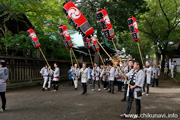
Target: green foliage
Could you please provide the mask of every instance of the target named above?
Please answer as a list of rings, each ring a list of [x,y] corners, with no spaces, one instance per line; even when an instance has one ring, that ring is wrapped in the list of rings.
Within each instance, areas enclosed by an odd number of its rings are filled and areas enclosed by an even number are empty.
[[[164,68],[165,56],[170,57],[174,54],[172,52],[175,48],[175,44],[179,43],[180,38],[179,34],[180,30],[179,22],[180,24],[180,13],[179,9],[180,5],[180,1],[178,0],[147,0],[148,4],[148,6],[150,9],[149,11],[141,15],[140,14],[139,27],[141,33],[143,32],[145,36],[151,39],[154,45],[156,52],[161,54],[163,59],[162,62],[161,67]],[[165,69],[161,69],[163,73],[163,71]]]
[[[127,54],[132,54],[132,56],[136,56],[138,60],[139,54],[137,50],[137,46],[135,42],[134,43],[130,37],[129,30],[127,23],[127,19],[131,16],[134,16],[138,18],[138,15],[146,12],[147,11],[148,11],[147,3],[143,0],[99,0],[93,1],[95,0],[90,1],[82,0],[81,3],[79,3],[78,7],[84,15],[88,20],[95,30],[96,28],[97,30],[97,35],[99,40],[101,41],[103,38],[101,31],[100,25],[98,24],[97,19],[96,12],[100,9],[102,8],[107,10],[112,25],[114,30],[115,34],[114,40],[116,44],[118,49],[121,50],[124,48],[125,48]],[[113,47],[112,42],[108,41],[108,42],[113,49]],[[132,44],[134,49],[131,49],[131,47]],[[146,49],[143,46],[142,50]],[[144,41],[140,42],[143,44]]]
[[[4,8],[5,10],[1,16],[5,16],[4,20],[0,22],[1,22],[0,26],[4,31],[5,29],[6,28],[2,25],[10,20],[13,20],[25,22],[26,21],[22,21],[21,16],[22,14],[26,15],[32,24],[34,25],[36,33],[41,44],[41,47],[45,53],[47,57],[48,58],[52,58],[50,57],[55,56],[55,58],[68,59],[69,59],[69,52],[65,47],[60,35],[59,36],[58,27],[61,24],[66,24],[67,26],[68,20],[64,14],[62,5],[65,0],[61,0],[61,2],[59,2],[59,0],[29,0],[1,0],[1,3],[4,3]],[[25,56],[27,54],[27,50],[31,50],[32,52],[32,56],[35,56],[35,50],[30,40],[27,36],[27,35],[26,31],[19,31],[18,34],[11,33],[8,29],[5,34],[1,34],[1,43],[3,42],[5,46],[2,46],[2,44],[0,44],[2,47],[15,48],[16,50],[20,49],[23,50]],[[69,26],[67,27],[70,29],[73,27]]]

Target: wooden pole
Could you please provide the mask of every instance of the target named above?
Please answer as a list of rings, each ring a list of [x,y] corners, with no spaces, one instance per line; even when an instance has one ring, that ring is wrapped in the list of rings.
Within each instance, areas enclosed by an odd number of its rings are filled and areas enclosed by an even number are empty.
[[[97,41],[100,46],[108,56],[113,62],[114,63],[114,61],[111,57],[103,47],[97,39],[93,36],[96,41]],[[114,64],[115,66],[116,67],[118,68],[117,69],[121,72],[119,73],[123,74],[119,67],[117,67],[117,66],[118,65]],[[131,87],[131,86],[128,80],[126,80],[128,79],[124,77],[130,87]]]
[[[39,49],[45,60],[49,68],[49,66],[50,66],[43,52],[41,48],[39,46]]]
[[[39,49],[45,60],[47,65],[48,65],[49,68],[50,66],[43,52],[41,48],[39,46]],[[53,75],[54,75],[54,71],[51,69],[49,70],[51,70]]]
[[[80,67],[76,57],[73,49],[71,48],[73,54],[75,58],[77,64],[80,70]]]
[[[93,68],[93,63],[91,55],[89,48],[88,51],[89,53],[92,66]]]
[[[140,45],[138,41],[137,43],[138,47],[141,59],[142,64],[144,67],[144,62],[143,61],[141,52],[140,47]]]
[[[70,49],[70,53],[71,63],[73,67],[73,61],[71,51]]]
[[[112,38],[112,42],[117,54],[119,57],[118,53],[117,48],[115,44],[113,39]]]
[[[100,58],[103,64],[103,66],[105,66],[104,62],[102,58],[102,56],[101,56],[99,51],[97,51]]]

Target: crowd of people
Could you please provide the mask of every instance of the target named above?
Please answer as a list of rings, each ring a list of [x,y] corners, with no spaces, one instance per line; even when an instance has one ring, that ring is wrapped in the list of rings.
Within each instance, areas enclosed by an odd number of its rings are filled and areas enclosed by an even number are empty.
[[[175,78],[174,77],[177,71],[177,64],[176,60],[173,61],[169,63],[168,61],[165,65],[164,71],[165,75],[169,76],[169,73],[171,73],[171,78]]]
[[[144,95],[148,96],[150,91],[149,89],[150,83],[154,88],[154,84],[159,85],[158,80],[159,75],[160,77],[160,69],[155,65],[151,66],[149,61],[146,61],[146,62],[145,66],[142,66],[141,62],[130,60],[129,60],[123,64],[117,64],[117,65],[111,61],[107,62],[107,65],[100,65],[100,68],[97,63],[94,63],[93,68],[92,66],[88,66],[87,67],[85,63],[82,64],[82,68],[78,68],[78,66],[79,65],[75,64],[69,68],[68,72],[69,76],[69,85],[74,85],[75,90],[79,89],[78,83],[80,78],[83,90],[81,94],[83,95],[87,95],[87,86],[90,86],[92,92],[101,91],[102,89],[101,85],[102,85],[104,90],[107,90],[107,92],[113,94],[115,93],[115,89],[117,88],[117,91],[123,92],[122,100],[120,101],[124,102],[127,101],[127,108],[124,114],[120,115],[121,117],[125,117],[126,114],[129,114],[132,104],[134,98],[136,102],[136,112],[137,116],[134,117],[138,119],[138,115],[140,115],[141,107],[141,99],[142,95]],[[54,70],[52,70],[50,66],[46,65],[40,71],[44,79],[42,90],[43,91],[47,90],[53,92],[57,92],[58,90],[60,74],[60,70],[57,63],[54,63]],[[8,69],[2,64],[6,61],[1,60],[0,63],[0,94],[2,101],[2,106],[1,111],[5,111],[6,101],[5,95],[6,87],[6,81],[8,77]],[[52,83],[52,90],[50,89],[51,85]]]

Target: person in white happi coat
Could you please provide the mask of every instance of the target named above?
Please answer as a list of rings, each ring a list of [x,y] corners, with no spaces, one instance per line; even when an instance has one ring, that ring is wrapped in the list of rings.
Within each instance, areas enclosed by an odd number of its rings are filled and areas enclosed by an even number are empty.
[[[46,85],[48,82],[48,90],[50,90],[51,82],[52,72],[50,68],[50,65],[48,69],[46,64],[46,66],[42,68],[40,72],[42,75],[44,79],[44,81],[42,91],[44,91],[45,87],[47,90]]]
[[[104,81],[102,79],[101,74],[103,70],[104,66],[105,65],[100,65],[100,79],[102,86]]]
[[[140,62],[136,61],[134,64],[134,69],[133,69],[125,75],[125,74],[122,76],[126,77],[130,77],[129,81],[131,86],[128,85],[128,89],[127,94],[128,98],[126,111],[123,115],[119,115],[122,117],[126,117],[127,114],[129,114],[132,106],[133,99],[135,99],[136,103],[136,114],[133,118],[133,119],[137,119],[140,115],[141,109],[141,104],[142,92],[142,88],[144,84],[145,75],[143,70],[141,70],[142,68],[142,66]]]
[[[47,65],[45,65],[42,69],[41,67],[40,73],[42,76],[45,82],[44,75],[45,69],[47,69]],[[46,89],[47,89],[47,88],[46,87]]]
[[[72,70],[73,74],[72,78],[74,82],[75,90],[77,90],[78,86],[78,80],[80,76],[80,72],[78,66],[77,68],[77,64],[74,64],[74,68]]]
[[[92,91],[96,90],[95,89],[95,84],[97,80],[98,86],[98,91],[100,91],[100,81],[99,76],[100,78],[99,74],[100,76],[100,69],[97,65],[97,63],[94,63],[94,65],[93,70],[91,76],[92,74],[93,83],[93,87]]]
[[[118,87],[118,91],[122,91],[122,86],[124,82],[124,81],[123,77],[121,73],[118,69],[118,68],[122,70],[120,71],[124,71],[122,69],[122,67],[116,66],[119,67],[115,69],[115,76],[117,83]]]
[[[132,70],[133,68],[133,60],[129,60],[128,65],[129,66],[125,66],[124,71],[125,75],[126,74]],[[122,100],[120,101],[125,102],[126,100],[126,98],[128,85],[126,80],[124,80],[124,96]],[[127,80],[129,80],[129,77],[127,77]]]
[[[87,83],[90,77],[90,73],[88,69],[87,67],[86,69],[86,65],[84,62],[81,69],[80,68],[81,79],[81,83],[83,88],[83,92],[82,95],[87,94]]]
[[[5,97],[6,89],[6,81],[8,78],[8,67],[7,69],[6,64],[4,60],[0,60],[0,95],[2,103],[2,107],[0,108],[0,112],[1,112],[5,111],[6,105],[6,95]]]
[[[158,66],[154,65],[153,64],[152,75],[152,87],[154,87],[154,83],[156,80],[156,85],[158,88],[159,83],[158,85],[158,76],[160,76],[160,69],[156,67]]]
[[[114,93],[114,86],[115,72],[115,68],[113,67],[113,63],[111,63],[113,62],[109,63],[109,72],[108,70],[109,76],[108,75],[109,84],[109,88],[108,92],[110,93],[110,91],[113,95]]]
[[[58,88],[59,84],[58,86],[60,75],[60,69],[58,68],[58,64],[56,63],[54,63],[55,70],[53,72],[53,77],[52,84],[53,88],[52,92],[57,92]]]
[[[151,77],[152,67],[151,69],[149,61],[146,61],[146,65],[144,69],[145,73],[145,80],[143,88],[143,94],[145,94],[145,84],[147,86],[147,90],[146,94],[148,97],[149,93],[149,87],[151,83]]]

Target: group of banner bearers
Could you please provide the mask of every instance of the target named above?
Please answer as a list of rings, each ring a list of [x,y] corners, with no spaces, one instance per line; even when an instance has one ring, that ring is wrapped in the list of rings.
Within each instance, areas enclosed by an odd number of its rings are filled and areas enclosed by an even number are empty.
[[[134,98],[136,101],[136,111],[137,115],[140,115],[141,105],[141,99],[142,93],[141,89],[144,85],[144,80],[146,76],[147,87],[149,91],[149,79],[147,79],[149,75],[149,70],[147,67],[146,74],[142,69],[142,64],[136,60],[133,66],[133,61],[129,61],[128,65],[124,66],[124,69],[116,64],[111,57],[94,36],[94,30],[91,26],[87,20],[73,2],[65,2],[63,5],[63,10],[69,19],[73,24],[76,30],[80,32],[83,38],[84,44],[90,55],[91,62],[93,67],[91,74],[89,69],[83,63],[82,68],[80,68],[72,47],[73,45],[70,35],[65,25],[60,25],[59,30],[60,34],[67,49],[70,50],[70,54],[72,52],[77,63],[73,66],[73,61],[72,66],[69,72],[72,76],[74,83],[75,89],[79,88],[78,87],[78,80],[80,77],[83,89],[83,94],[87,94],[87,84],[89,79],[90,81],[92,76],[93,87],[92,91],[96,90],[95,89],[95,84],[97,81],[98,87],[98,91],[100,91],[100,79],[104,80],[103,81],[104,89],[108,89],[113,95],[114,93],[114,83],[115,77],[119,81],[118,86],[120,91],[122,87],[122,82],[124,82],[124,97],[121,101],[126,101],[126,95],[128,96],[127,103],[127,107],[126,114],[129,114],[132,104]],[[45,83],[43,85],[43,91],[45,88],[46,82],[49,81],[48,88],[50,88],[50,78],[53,74],[53,88],[54,88],[53,92],[57,92],[58,88],[59,73],[60,71],[56,64],[54,63],[55,71],[52,70],[47,61],[41,49],[40,48],[40,44],[38,39],[33,29],[27,31],[30,38],[35,48],[39,48],[47,64],[47,66],[41,70],[41,74],[43,75]],[[97,13],[97,17],[100,25],[102,29],[102,32],[106,38],[112,41],[115,48],[117,52],[117,50],[113,41],[114,33],[111,23],[106,10],[101,8]],[[128,20],[128,24],[133,41],[136,41],[139,49],[140,55],[141,55],[139,44],[138,40],[140,39],[139,32],[136,21],[135,17],[130,17]],[[93,65],[90,50],[91,47],[95,52],[97,52],[103,64],[100,69],[95,62]],[[107,55],[111,61],[106,67],[104,62],[99,52],[99,44],[102,49]],[[121,117],[125,117],[124,113]],[[134,117],[137,118],[138,116]],[[141,59],[142,61],[142,55]]]

